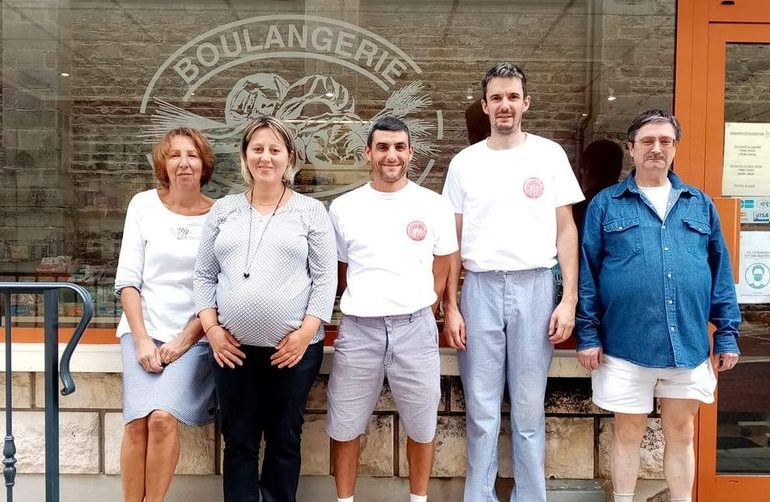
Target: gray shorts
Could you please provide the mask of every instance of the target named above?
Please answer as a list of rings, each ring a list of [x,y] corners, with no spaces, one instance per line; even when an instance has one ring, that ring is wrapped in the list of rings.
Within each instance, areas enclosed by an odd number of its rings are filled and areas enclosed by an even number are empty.
[[[336,441],[350,441],[363,434],[381,391],[386,376],[394,399],[408,437],[417,442],[427,443],[433,440],[435,434],[440,391],[440,364],[437,327],[431,309],[425,308],[412,314],[378,317],[343,316],[339,326],[339,333],[334,343],[334,355],[328,390],[328,411],[325,431]]]

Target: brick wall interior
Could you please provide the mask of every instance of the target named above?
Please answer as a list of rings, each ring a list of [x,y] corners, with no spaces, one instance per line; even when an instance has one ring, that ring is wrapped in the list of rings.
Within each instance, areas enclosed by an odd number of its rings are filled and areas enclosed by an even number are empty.
[[[479,82],[486,68],[501,60],[519,62],[528,74],[533,104],[524,122],[527,129],[560,142],[575,163],[583,146],[598,138],[622,139],[628,119],[643,107],[672,107],[675,19],[674,0],[631,3],[615,0],[548,1],[388,2],[329,0],[241,2],[223,1],[152,2],[128,1],[117,4],[80,0],[7,0],[2,2],[2,78],[0,225],[0,272],[6,274],[35,273],[44,257],[72,256],[68,269],[80,280],[107,287],[116,262],[126,204],[135,192],[155,185],[147,157],[158,131],[157,114],[163,111],[159,99],[182,111],[176,123],[192,118],[205,126],[210,119],[209,138],[225,134],[216,125],[229,126],[226,107],[227,93],[244,77],[260,73],[276,74],[292,85],[306,75],[329,76],[346,89],[355,107],[353,118],[365,121],[387,108],[389,95],[418,80],[425,104],[407,117],[426,124],[428,153],[419,154],[414,163],[416,179],[432,159],[432,167],[422,184],[439,191],[451,156],[469,143],[464,111],[480,97]],[[405,70],[385,92],[359,73],[343,65],[317,59],[275,56],[221,68],[229,60],[223,53],[215,66],[220,71],[185,98],[185,82],[168,69],[155,83],[145,113],[140,112],[143,96],[159,67],[188,42],[219,26],[260,16],[317,16],[362,28],[400,49],[421,71]],[[209,189],[216,195],[239,189],[237,156],[231,153],[239,131],[223,127],[230,136],[213,141],[218,152],[215,178]],[[300,175],[300,190],[317,192],[347,183],[350,175],[328,166]],[[269,35],[267,25],[274,24],[287,45],[289,20],[247,24],[253,42]],[[238,27],[207,38],[223,51],[246,43]],[[304,109],[313,117],[323,117],[322,110]],[[439,140],[436,111],[440,111],[442,136]],[[203,48],[201,55],[210,61],[212,54]],[[306,22],[310,30],[324,22]],[[353,176],[366,176],[364,165]],[[347,160],[336,163],[344,171]]]

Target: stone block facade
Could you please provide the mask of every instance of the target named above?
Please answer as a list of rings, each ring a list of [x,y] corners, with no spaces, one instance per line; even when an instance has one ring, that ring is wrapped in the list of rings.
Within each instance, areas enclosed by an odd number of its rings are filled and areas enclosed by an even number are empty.
[[[123,426],[121,408],[122,394],[121,375],[113,373],[75,373],[76,393],[60,398],[60,467],[63,474],[120,474],[119,457]],[[613,421],[610,415],[590,403],[590,380],[586,378],[550,378],[546,402],[546,477],[553,479],[591,479],[608,477],[608,451]],[[372,477],[408,477],[405,433],[389,391],[385,389],[361,444],[360,475]],[[20,473],[42,473],[44,468],[44,391],[42,373],[14,373],[12,383],[14,400],[13,419],[18,461],[17,466]],[[435,458],[432,475],[439,478],[463,477],[466,469],[466,450],[465,419],[460,378],[455,376],[442,376],[442,403],[439,411]],[[330,441],[324,430],[328,376],[321,374],[317,379],[309,398],[303,431],[303,475],[324,476],[331,474]],[[203,475],[221,473],[222,441],[213,423],[203,427],[182,427],[180,435],[182,453],[177,469],[178,474]],[[663,443],[659,418],[652,416],[643,444],[641,478],[661,480]],[[505,478],[514,477],[510,460],[510,428],[507,411],[502,409],[499,476]],[[5,378],[0,374],[0,391],[5,388]]]

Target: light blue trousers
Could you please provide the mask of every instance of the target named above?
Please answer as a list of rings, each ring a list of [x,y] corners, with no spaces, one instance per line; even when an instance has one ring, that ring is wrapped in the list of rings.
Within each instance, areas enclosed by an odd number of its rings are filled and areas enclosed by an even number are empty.
[[[497,501],[494,486],[498,470],[498,441],[504,385],[508,384],[511,408],[512,456],[515,483],[510,502],[546,502],[544,470],[545,444],[545,425],[544,402],[547,376],[554,348],[547,337],[549,320],[554,308],[555,298],[554,280],[550,268],[514,272],[466,272],[459,307],[466,323],[467,351],[458,351],[460,371],[465,393],[468,446],[468,463],[464,495],[464,502],[484,502]]]

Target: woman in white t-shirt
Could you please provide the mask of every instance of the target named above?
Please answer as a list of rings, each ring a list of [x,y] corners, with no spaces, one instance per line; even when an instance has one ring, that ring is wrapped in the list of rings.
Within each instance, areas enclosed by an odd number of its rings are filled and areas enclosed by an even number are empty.
[[[121,450],[121,473],[125,501],[163,501],[167,492],[179,457],[179,421],[191,425],[200,425],[213,420],[213,379],[208,361],[208,348],[200,322],[195,315],[193,292],[193,273],[202,226],[214,201],[201,193],[201,187],[209,181],[213,172],[213,152],[205,137],[196,129],[180,128],[167,132],[153,148],[152,157],[159,188],[138,193],[132,198],[127,211],[115,284],[115,294],[121,301],[123,312],[116,334],[120,337],[123,366],[123,408],[124,432]]]

